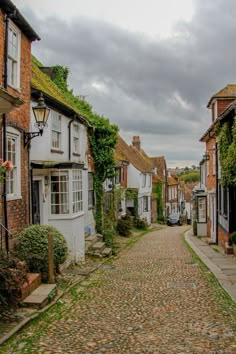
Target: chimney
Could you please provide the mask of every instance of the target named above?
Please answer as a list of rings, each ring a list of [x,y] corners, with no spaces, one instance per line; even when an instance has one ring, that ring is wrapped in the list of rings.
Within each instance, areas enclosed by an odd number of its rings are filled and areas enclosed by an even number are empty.
[[[133,145],[139,152],[141,148],[141,146],[140,137],[138,136],[133,136],[132,146]]]

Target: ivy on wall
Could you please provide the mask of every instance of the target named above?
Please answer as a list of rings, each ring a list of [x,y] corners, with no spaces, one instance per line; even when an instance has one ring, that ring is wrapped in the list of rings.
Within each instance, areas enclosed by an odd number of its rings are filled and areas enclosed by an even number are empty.
[[[110,123],[109,119],[94,112],[91,105],[85,100],[81,99],[73,94],[73,90],[69,90],[67,82],[69,71],[67,67],[57,65],[52,68],[55,75],[55,77],[53,81],[71,106],[81,115],[87,119],[91,126],[89,130],[89,137],[92,156],[95,169],[94,178],[94,189],[96,197],[96,206],[95,219],[97,232],[104,233],[104,227],[110,223],[106,222],[105,218],[110,216],[103,215],[103,202],[104,196],[103,183],[106,179],[114,176],[115,167],[114,152],[117,140],[118,127],[115,125]]]
[[[236,187],[236,118],[234,118],[233,123],[229,122],[224,123],[222,126],[218,127],[217,133],[219,140],[219,147],[221,167],[221,182],[224,187]]]
[[[155,184],[154,188],[154,192],[156,196],[157,202],[157,221],[164,221],[163,208],[162,191],[163,185],[162,187],[162,182],[159,181],[159,182]]]

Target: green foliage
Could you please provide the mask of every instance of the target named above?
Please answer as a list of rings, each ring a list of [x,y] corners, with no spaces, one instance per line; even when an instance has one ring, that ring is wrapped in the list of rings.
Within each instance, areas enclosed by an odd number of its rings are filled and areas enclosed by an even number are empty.
[[[163,187],[161,182],[159,182],[155,184],[154,189],[154,193],[156,194],[157,202],[157,221],[162,222],[164,221],[163,208],[162,190]]]
[[[236,231],[235,231],[231,234],[230,238],[229,243],[231,242],[232,244],[236,244]]]
[[[219,128],[217,134],[219,138],[220,162],[221,160],[221,182],[224,187],[236,186],[236,120],[234,117],[232,128],[229,122],[223,124],[223,126]]]
[[[8,256],[1,253],[0,256],[0,307],[9,303],[13,304],[17,304],[19,302],[21,294],[20,289],[27,279],[27,272],[26,267],[24,263],[18,259],[12,256]]]
[[[145,219],[141,219],[139,217],[136,221],[136,228],[141,229],[145,229],[143,230],[147,229],[148,225],[146,220]]]
[[[31,225],[23,230],[19,236],[17,240],[16,250],[18,255],[20,259],[25,260],[31,272],[40,272],[44,276],[46,276],[48,269],[48,234],[51,233],[53,237],[53,246],[54,260],[55,270],[57,270],[59,265],[63,263],[66,259],[68,252],[67,245],[63,235],[55,228],[50,225]]]
[[[179,177],[180,180],[185,182],[186,183],[196,182],[200,181],[200,172],[198,171],[193,171],[195,172],[190,172],[183,174]]]
[[[193,223],[193,232],[194,236],[197,236],[197,223],[196,219]]]
[[[67,91],[68,89],[67,81],[69,72],[69,70],[67,67],[59,66],[61,65],[57,65],[52,67],[53,71],[54,72],[56,76],[54,80],[53,80],[55,84],[63,90]]]
[[[116,228],[119,234],[119,235],[124,236],[130,236],[131,234],[132,222],[129,216],[125,216],[120,219],[118,219]]]

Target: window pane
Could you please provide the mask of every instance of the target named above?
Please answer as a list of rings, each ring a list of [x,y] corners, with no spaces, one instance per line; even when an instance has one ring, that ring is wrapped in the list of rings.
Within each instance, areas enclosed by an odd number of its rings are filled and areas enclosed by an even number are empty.
[[[57,172],[53,172],[51,176],[51,213],[54,214],[68,214],[69,212],[69,186],[68,175],[68,171],[61,171]]]
[[[75,213],[79,212],[83,210],[83,204],[82,200],[83,196],[82,191],[82,171],[80,170],[73,170],[72,173],[72,193],[73,197],[72,199],[73,209],[73,213]]]

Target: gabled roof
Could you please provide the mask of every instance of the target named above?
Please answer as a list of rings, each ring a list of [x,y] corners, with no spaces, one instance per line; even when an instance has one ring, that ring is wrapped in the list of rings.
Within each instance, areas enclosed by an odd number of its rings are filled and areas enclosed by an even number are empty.
[[[179,180],[177,176],[176,175],[172,175],[168,177],[168,184],[169,186],[176,185],[179,183]]]
[[[159,174],[164,181],[165,177],[166,163],[164,156],[159,156],[161,157],[151,157],[150,159],[152,163],[154,168],[157,168],[157,174]]]
[[[40,64],[35,57],[32,56],[32,76],[31,81],[32,95],[34,91],[39,92],[43,92],[44,97],[46,102],[50,103],[52,105],[57,109],[62,111],[63,113],[69,117],[73,117],[75,116],[85,124],[89,126],[88,120],[82,115],[80,113],[76,107],[71,105],[70,103],[57,86],[51,79],[51,78],[40,70]]]
[[[40,40],[40,38],[30,25],[25,19],[20,12],[13,3],[9,0],[1,0],[1,4],[0,2],[1,7],[7,15],[13,15],[11,18],[12,20],[20,29],[31,41]]]
[[[215,98],[221,99],[230,98],[228,99],[236,98],[236,85],[234,84],[229,84],[224,88],[222,89],[218,92],[213,95],[209,101],[207,105],[207,108],[209,108],[212,102]]]
[[[119,134],[118,133],[118,138],[116,147],[115,152],[115,160],[118,161],[126,161],[130,163],[138,170],[143,173],[152,173],[152,170],[151,165],[148,161],[143,155],[142,157],[142,153],[138,151],[135,147],[131,146],[130,146],[123,140]]]

